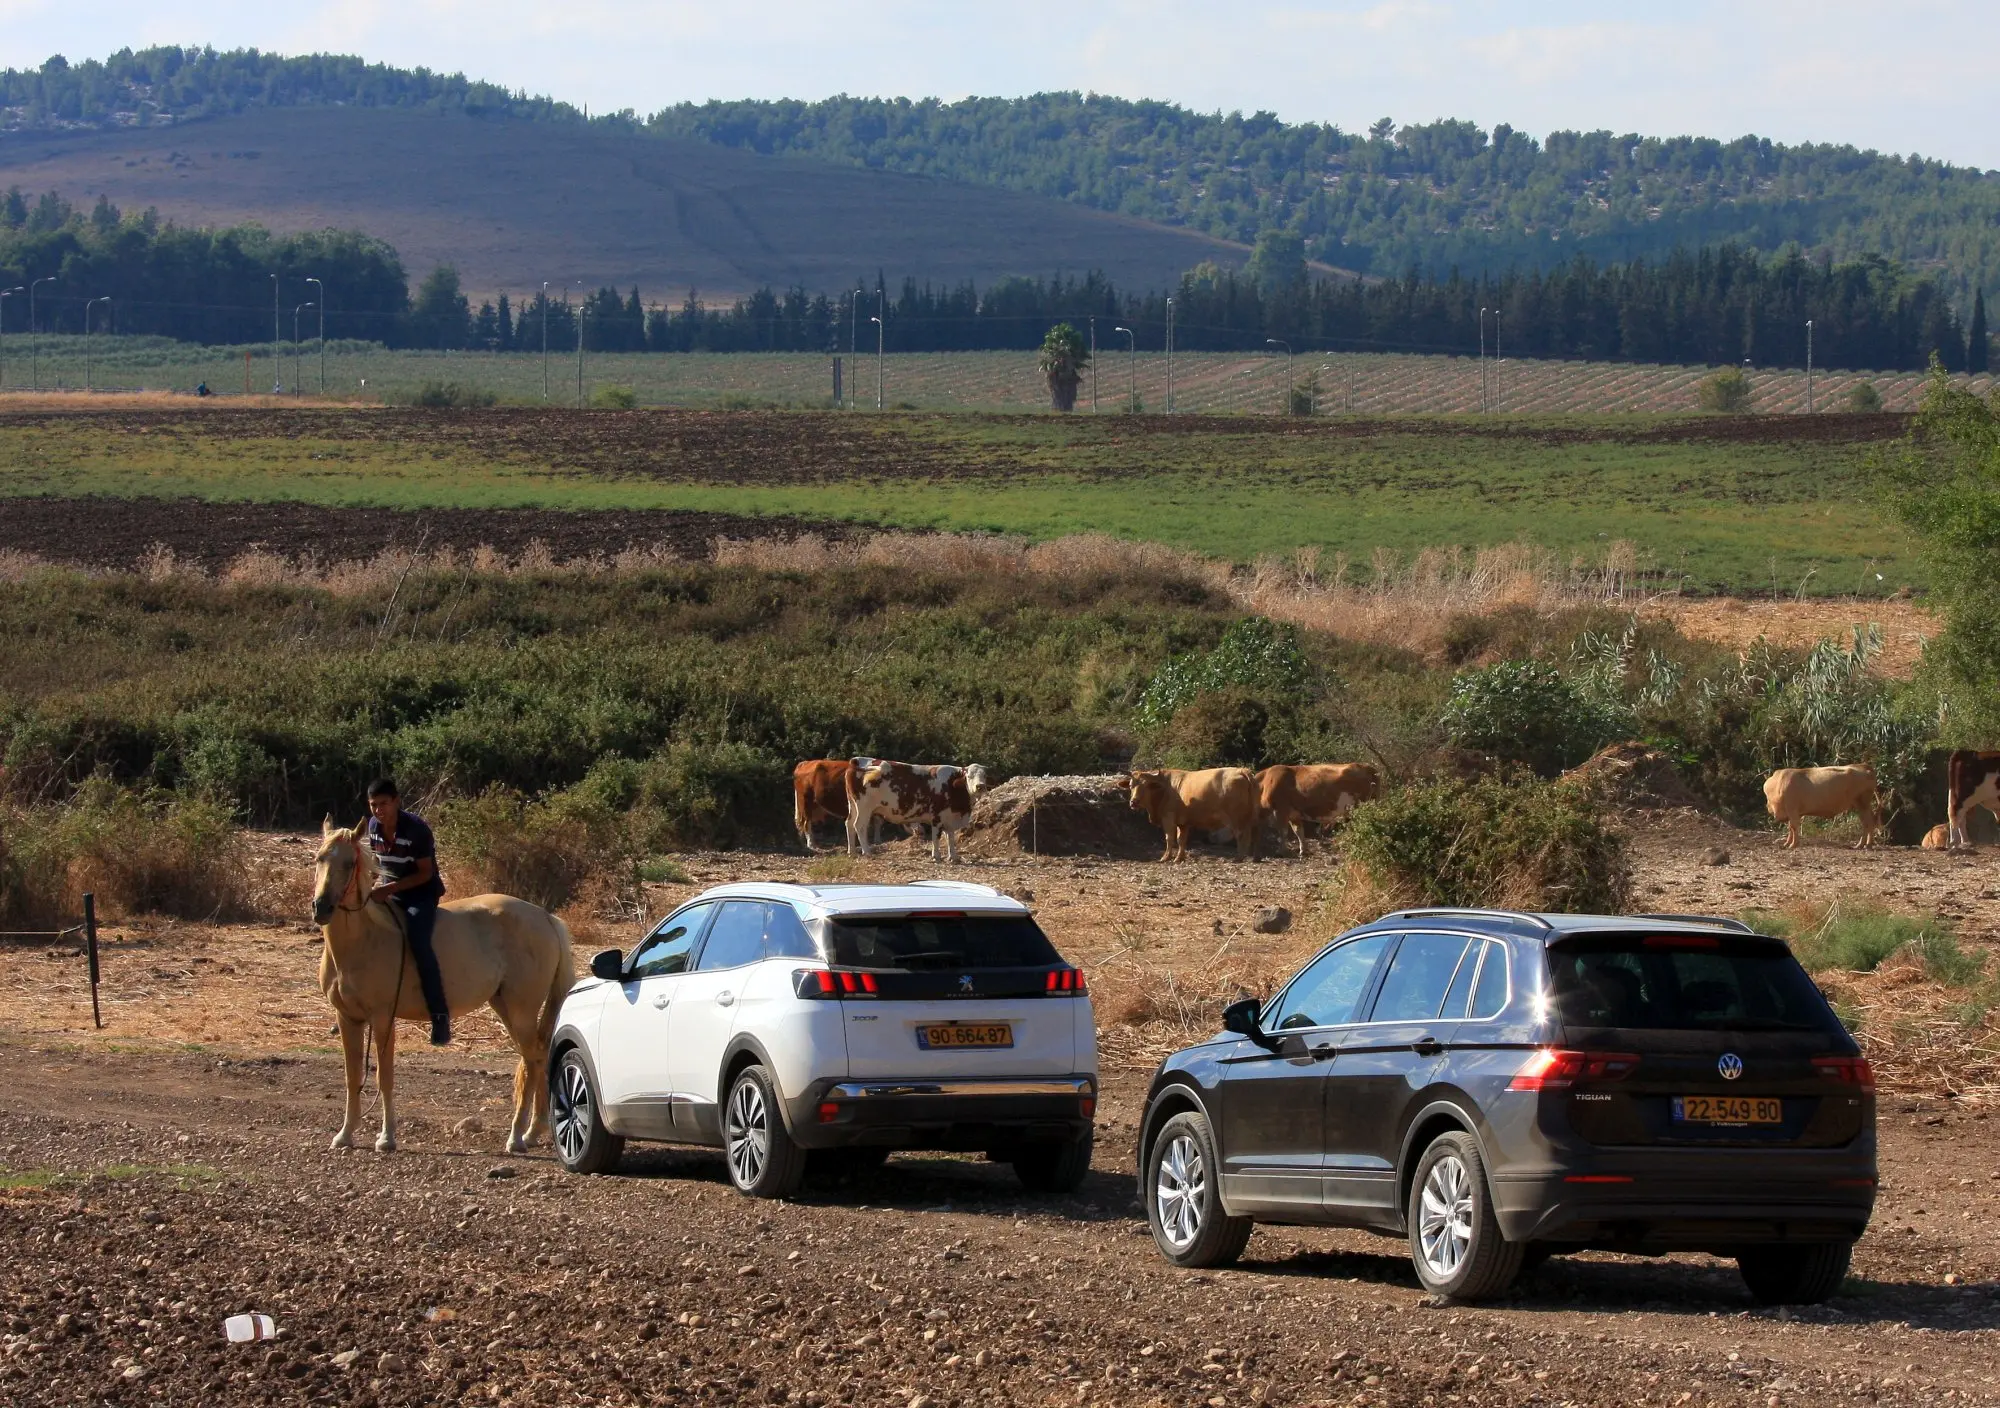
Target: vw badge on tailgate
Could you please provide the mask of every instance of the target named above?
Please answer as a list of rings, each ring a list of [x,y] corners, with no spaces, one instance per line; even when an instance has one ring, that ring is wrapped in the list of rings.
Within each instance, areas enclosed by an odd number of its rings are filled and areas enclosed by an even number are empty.
[[[1744,1064],[1740,1056],[1734,1053],[1726,1053],[1718,1059],[1717,1068],[1723,1079],[1733,1081],[1739,1079],[1743,1073]]]

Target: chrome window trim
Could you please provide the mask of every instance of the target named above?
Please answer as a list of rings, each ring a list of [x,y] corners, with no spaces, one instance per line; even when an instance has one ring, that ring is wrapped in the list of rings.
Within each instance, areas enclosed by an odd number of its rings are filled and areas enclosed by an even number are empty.
[[[1451,1020],[1480,1021],[1493,1020],[1507,1011],[1513,1000],[1511,956],[1507,954],[1505,940],[1489,934],[1445,929],[1374,930],[1352,936],[1357,939],[1385,933],[1393,937],[1405,937],[1417,933],[1443,934],[1500,946],[1503,952],[1503,962],[1507,963],[1509,985],[1506,999],[1499,1011],[1493,1017],[1481,1018],[1469,1017],[1457,1019],[1435,1018],[1429,1020],[1438,1021]],[[1281,1029],[1265,1028],[1271,1035],[1290,1036],[1320,1031],[1341,1030],[1379,1026],[1407,1026],[1415,1024],[1409,1019],[1382,1021],[1373,1020],[1371,1015],[1371,1020],[1309,1027],[1297,1027]],[[1317,955],[1299,970],[1301,975],[1326,952],[1340,943],[1347,942],[1344,937]],[[1475,973],[1473,987],[1475,994],[1479,974]],[[1280,996],[1289,989],[1289,982],[1286,989],[1281,991]],[[1468,995],[1468,1006],[1472,998]],[[1292,981],[1297,981],[1297,974]]]

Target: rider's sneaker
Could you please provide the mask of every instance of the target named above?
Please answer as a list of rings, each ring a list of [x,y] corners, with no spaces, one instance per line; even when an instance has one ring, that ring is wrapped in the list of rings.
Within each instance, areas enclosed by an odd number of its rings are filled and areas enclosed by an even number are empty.
[[[450,1020],[448,1015],[433,1015],[432,1020],[430,1042],[433,1046],[441,1047],[447,1045],[451,1038]]]

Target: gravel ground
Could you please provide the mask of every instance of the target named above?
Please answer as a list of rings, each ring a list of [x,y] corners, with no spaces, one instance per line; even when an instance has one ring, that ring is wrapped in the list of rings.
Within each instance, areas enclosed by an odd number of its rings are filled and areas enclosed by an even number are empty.
[[[1884,1192],[1848,1288],[1827,1307],[1794,1313],[1753,1309],[1730,1266],[1706,1257],[1557,1259],[1491,1308],[1439,1306],[1420,1293],[1400,1244],[1350,1232],[1262,1229],[1237,1270],[1183,1273],[1154,1253],[1134,1201],[1130,1141],[1150,1064],[1180,1033],[1169,1019],[1118,1026],[1110,1009],[1164,974],[1194,990],[1286,967],[1313,941],[1308,921],[1283,936],[1250,932],[1248,918],[1271,903],[1307,913],[1326,861],[1176,866],[1020,858],[963,866],[957,874],[1033,891],[1045,925],[1092,971],[1107,1048],[1096,1173],[1076,1197],[1028,1197],[1004,1169],[965,1158],[898,1156],[882,1172],[773,1205],[738,1198],[709,1152],[638,1148],[618,1177],[570,1178],[545,1155],[500,1157],[512,1062],[475,1024],[461,1049],[403,1047],[403,1152],[330,1154],[341,1080],[311,981],[318,946],[298,925],[131,927],[109,937],[106,1032],[93,1033],[71,957],[56,948],[0,950],[0,1171],[0,1404],[351,1403],[1077,1405],[2000,1403],[2000,1138],[1982,1092],[1900,1087],[1883,1098]],[[1975,943],[1991,933],[1984,860],[1892,851],[1861,857],[1826,845],[1783,856],[1758,837],[1687,820],[1643,824],[1635,858],[1649,905],[1735,908],[1842,885],[1954,905]],[[804,872],[799,857],[687,857],[695,882]],[[275,1343],[227,1345],[222,1318],[254,1309],[277,1319]],[[1722,839],[1734,850],[1730,866],[1701,865],[1700,850]],[[890,855],[870,875],[928,869]]]

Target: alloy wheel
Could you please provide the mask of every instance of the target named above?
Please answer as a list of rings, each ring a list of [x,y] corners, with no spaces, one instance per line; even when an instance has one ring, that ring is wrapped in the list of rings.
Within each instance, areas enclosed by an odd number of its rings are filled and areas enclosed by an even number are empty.
[[[1161,1229],[1168,1242],[1178,1250],[1189,1246],[1200,1232],[1206,1189],[1205,1171],[1199,1147],[1190,1134],[1175,1135],[1164,1150],[1157,1168],[1156,1201]]]
[[[731,1095],[725,1125],[726,1154],[732,1175],[739,1188],[750,1188],[756,1183],[769,1157],[770,1137],[766,1104],[756,1081],[746,1078],[738,1081]]]
[[[581,1160],[591,1133],[594,1114],[588,1078],[580,1063],[571,1060],[565,1062],[552,1095],[554,1135],[559,1151],[565,1162],[573,1164]]]
[[[1419,1245],[1426,1269],[1440,1281],[1454,1275],[1467,1257],[1473,1234],[1473,1200],[1470,1177],[1463,1161],[1454,1154],[1446,1154],[1430,1166],[1422,1191],[1419,1218]]]

